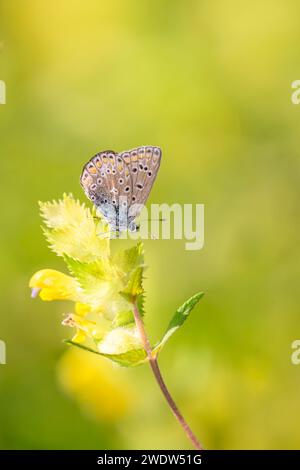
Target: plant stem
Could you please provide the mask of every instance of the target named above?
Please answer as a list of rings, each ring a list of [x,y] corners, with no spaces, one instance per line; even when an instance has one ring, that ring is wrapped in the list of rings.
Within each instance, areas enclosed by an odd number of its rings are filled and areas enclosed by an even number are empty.
[[[152,371],[159,386],[164,396],[174,415],[184,430],[187,436],[190,440],[196,449],[203,450],[202,446],[194,434],[182,415],[172,397],[169,392],[161,374],[159,366],[157,361],[157,357],[152,354],[152,349],[147,335],[145,329],[138,307],[136,301],[133,304],[133,312],[137,329],[139,333],[143,346],[147,354]]]

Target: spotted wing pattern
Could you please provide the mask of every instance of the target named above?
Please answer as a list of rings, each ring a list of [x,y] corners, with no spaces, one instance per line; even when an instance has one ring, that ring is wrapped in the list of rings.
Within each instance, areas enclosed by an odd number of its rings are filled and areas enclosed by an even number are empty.
[[[128,166],[131,175],[132,183],[132,193],[131,204],[140,205],[144,205],[147,200],[154,182],[155,181],[160,164],[162,151],[159,147],[147,146],[143,146],[132,150],[123,152],[119,154]],[[130,212],[136,217],[139,212],[138,206],[136,211]]]
[[[113,151],[104,151],[97,154],[84,166],[80,180],[82,186],[86,195],[104,215],[108,219],[113,218],[118,209],[120,196],[126,196],[126,200],[130,203],[132,196],[132,184],[129,170],[122,158]]]
[[[112,225],[116,217],[119,212],[119,208],[120,200],[129,207],[134,205],[144,205],[148,197],[159,169],[161,158],[161,151],[160,147],[144,146],[117,154],[109,150],[100,152],[90,159],[84,167],[80,178],[80,182],[87,196],[101,212]],[[137,206],[137,209],[133,208],[131,212],[131,220],[137,216],[140,210]]]

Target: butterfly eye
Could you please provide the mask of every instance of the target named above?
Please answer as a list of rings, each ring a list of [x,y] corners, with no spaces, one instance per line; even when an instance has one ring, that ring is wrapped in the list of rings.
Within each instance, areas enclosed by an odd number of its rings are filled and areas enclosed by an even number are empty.
[[[140,190],[144,189],[143,188],[143,185],[141,184],[137,184],[136,187]]]
[[[119,184],[122,185],[124,181],[121,177],[119,180]]]
[[[130,188],[129,186],[126,186],[124,191],[127,192],[129,192]]]
[[[155,155],[159,155],[160,153],[159,149],[155,149],[154,153]]]
[[[96,199],[97,198],[93,195],[90,196],[91,201],[95,201]]]
[[[106,198],[102,201],[105,203],[109,202],[108,201]]]
[[[122,161],[121,157],[118,157],[117,159],[120,164]]]
[[[95,190],[97,189],[97,185],[96,184],[92,184],[90,188],[90,189],[94,191]]]
[[[139,168],[142,170],[143,169],[143,165],[141,164],[140,163]]]
[[[116,170],[114,168],[112,171],[112,174],[116,174]]]
[[[106,173],[109,174],[110,173],[110,169],[108,168],[107,167]]]
[[[148,173],[148,177],[151,177],[152,176],[152,172],[150,170]]]
[[[102,177],[105,177],[105,172],[102,171],[101,174]]]
[[[102,180],[103,179],[99,178],[98,177],[97,182],[100,186],[102,184]]]
[[[138,170],[135,166],[132,170],[133,173],[136,173]]]
[[[144,171],[148,171],[148,167],[146,165],[144,168]]]
[[[124,202],[122,203],[123,207],[127,207],[127,202],[126,201],[122,201]]]
[[[136,197],[134,196],[132,196],[132,202],[135,202],[136,201]]]

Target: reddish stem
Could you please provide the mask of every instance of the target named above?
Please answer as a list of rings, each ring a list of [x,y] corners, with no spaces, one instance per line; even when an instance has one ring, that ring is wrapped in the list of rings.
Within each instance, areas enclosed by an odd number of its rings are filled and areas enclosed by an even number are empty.
[[[137,329],[139,333],[143,346],[147,354],[152,371],[159,386],[164,396],[174,415],[184,430],[187,436],[190,440],[196,449],[203,450],[203,448],[198,440],[187,423],[184,418],[170,394],[164,381],[160,371],[156,356],[152,354],[152,349],[144,327],[144,325],[136,302],[134,302],[133,307],[133,312]]]

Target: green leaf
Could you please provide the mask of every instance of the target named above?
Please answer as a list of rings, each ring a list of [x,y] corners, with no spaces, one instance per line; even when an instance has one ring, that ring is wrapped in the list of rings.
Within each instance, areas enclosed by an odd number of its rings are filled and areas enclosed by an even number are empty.
[[[116,315],[112,323],[112,328],[115,328],[121,326],[125,326],[130,325],[135,323],[134,315],[133,314],[132,310],[127,310],[129,311],[122,311]],[[144,296],[145,295],[141,294],[137,297],[137,304],[140,315],[142,318],[144,315]]]
[[[118,327],[111,330],[105,335],[101,341],[97,342],[97,349],[99,353],[103,354],[112,359],[124,362],[125,360],[127,365],[135,365],[137,361],[138,363],[146,358],[146,352],[145,352],[141,342],[140,337],[136,328],[132,326],[128,326],[126,327]]]
[[[71,275],[75,277],[83,289],[87,289],[91,287],[91,284],[95,283],[95,281],[105,281],[112,280],[114,277],[112,269],[108,260],[104,258],[91,262],[82,262],[74,259],[64,254],[64,259]]]
[[[129,302],[122,297],[119,293],[122,288],[122,283],[117,272],[111,264],[110,258],[105,257],[92,262],[82,262],[71,258],[65,255],[64,258],[70,272],[78,282],[82,290],[82,302],[91,306],[93,310],[104,314],[107,318],[112,320],[118,312],[128,311],[131,308]]]
[[[137,304],[140,315],[141,316],[143,317],[145,312],[144,307],[145,300],[145,296],[143,292],[142,294],[138,295],[136,300],[137,302]]]
[[[144,261],[144,251],[142,242],[138,242],[138,244],[129,249],[118,252],[113,258],[113,263],[116,270],[120,274],[124,288],[120,292],[123,297],[130,302],[132,302],[143,293],[142,281],[143,279],[143,272],[145,268]]]
[[[116,268],[117,269],[122,272],[123,275],[128,276],[135,268],[140,267],[144,265],[144,254],[143,245],[140,241],[136,245],[129,249],[119,251],[113,258],[113,263]]]
[[[166,331],[166,332],[160,342],[156,345],[152,351],[154,355],[157,355],[168,340],[181,325],[185,322],[189,315],[191,311],[197,304],[203,296],[205,294],[202,292],[196,294],[186,301],[183,305],[178,308],[170,322]]]
[[[121,312],[117,314],[112,323],[112,327],[114,328],[128,325],[135,322],[134,318],[133,313],[130,309],[129,311]]]
[[[129,300],[133,301],[138,296],[144,292],[143,289],[142,283],[143,279],[143,267],[138,267],[132,271],[129,277],[129,279],[126,286],[120,293]]]
[[[92,353],[97,354],[111,360],[111,361],[115,362],[124,367],[130,367],[139,365],[144,363],[148,360],[146,353],[144,349],[133,349],[128,351],[124,353],[116,354],[111,354],[103,353],[78,343],[76,343],[70,340],[66,340],[65,343],[85,350]]]
[[[90,304],[94,306],[98,303],[110,299],[114,283],[117,279],[113,280],[110,269],[105,261],[100,259],[92,262],[82,262],[71,258],[65,255],[64,259],[68,267],[70,273],[75,277],[83,291],[83,293],[86,297],[86,303]],[[116,288],[119,289],[118,283]],[[118,289],[115,293],[118,294]]]

